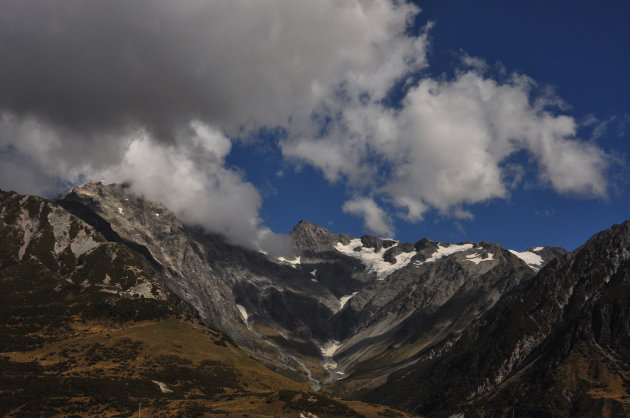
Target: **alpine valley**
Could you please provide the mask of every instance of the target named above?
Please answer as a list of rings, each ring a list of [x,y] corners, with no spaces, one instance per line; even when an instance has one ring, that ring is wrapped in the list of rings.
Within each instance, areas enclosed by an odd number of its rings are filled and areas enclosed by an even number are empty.
[[[72,189],[53,200],[7,192],[0,192],[0,414],[9,416],[100,415],[186,416],[628,416],[630,410],[630,221],[600,232],[572,253],[556,247],[535,247],[519,253],[488,242],[443,243],[424,238],[412,244],[368,236],[355,238],[301,220],[291,231],[292,254],[281,258],[230,244],[229,238],[183,224],[165,207],[132,194],[127,186],[93,183]]]

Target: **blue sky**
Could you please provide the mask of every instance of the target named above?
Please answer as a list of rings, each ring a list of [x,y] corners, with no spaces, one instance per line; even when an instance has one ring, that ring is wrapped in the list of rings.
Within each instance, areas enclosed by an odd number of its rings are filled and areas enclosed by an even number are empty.
[[[204,0],[113,2],[39,1],[8,1],[0,12],[0,182],[0,188],[49,197],[84,181],[129,182],[134,193],[163,203],[184,221],[226,235],[233,243],[280,253],[286,250],[288,232],[301,218],[356,237],[368,233],[414,242],[424,237],[447,242],[488,240],[518,250],[540,245],[563,246],[571,251],[596,232],[629,218],[628,161],[630,126],[630,68],[628,2],[544,1],[389,1],[288,0],[209,2]]]

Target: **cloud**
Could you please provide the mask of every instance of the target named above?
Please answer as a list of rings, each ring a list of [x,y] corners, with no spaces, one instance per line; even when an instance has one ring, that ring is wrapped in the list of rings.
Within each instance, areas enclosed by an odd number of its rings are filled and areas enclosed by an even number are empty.
[[[112,145],[94,146],[91,150],[77,151],[73,146],[84,144],[76,137],[62,136],[60,132],[30,119],[23,120],[5,116],[0,121],[0,150],[0,175],[2,187],[28,193],[50,195],[69,185],[89,181],[130,182],[132,191],[149,199],[161,202],[171,210],[185,223],[204,226],[207,230],[225,235],[230,242],[252,248],[263,248],[273,255],[286,255],[290,249],[288,236],[274,233],[264,226],[258,214],[261,203],[261,196],[254,186],[244,180],[238,171],[226,168],[225,159],[231,148],[231,141],[217,129],[198,121],[192,121],[186,129],[181,129],[172,142],[166,143],[154,140],[148,131],[138,129],[113,139],[119,152],[110,157],[102,156],[99,164],[94,163],[90,153],[112,152]],[[101,136],[103,141],[109,138]]]
[[[548,219],[552,218],[555,214],[555,210],[551,209],[546,209],[540,210],[536,209],[535,212],[536,215],[544,218]]]
[[[616,115],[602,121],[600,120],[592,114],[588,114],[584,119],[581,124],[583,126],[594,126],[592,132],[590,139],[591,141],[595,141],[599,139],[607,133],[609,125],[617,119]]]
[[[371,231],[382,236],[393,236],[393,227],[389,216],[370,198],[355,198],[344,203],[342,208],[345,214],[347,213],[362,217],[366,228]]]
[[[619,122],[616,132],[618,138],[619,137],[620,138],[624,136],[626,132],[626,128],[630,125],[630,115],[628,114],[624,114],[624,115]]]
[[[424,67],[424,39],[405,36],[407,24],[419,10],[414,5],[386,0],[314,1],[273,0],[262,2],[239,0],[208,2],[204,0],[139,0],[104,2],[78,2],[67,0],[7,0],[0,15],[0,137],[0,186],[28,193],[51,194],[68,185],[92,179],[130,180],[135,192],[162,201],[185,220],[230,236],[237,243],[253,246],[282,240],[266,228],[257,214],[262,201],[257,190],[232,169],[225,168],[225,157],[230,149],[230,137],[246,138],[260,128],[291,125],[304,132],[311,128],[311,113],[331,96],[339,94],[341,86],[354,92],[357,85],[369,84],[381,96],[400,73]]]
[[[408,65],[399,60],[387,61],[391,56],[405,54],[415,39],[399,35],[417,9],[409,4],[395,4],[387,0],[368,0],[341,2],[334,0],[303,1],[283,0],[256,2],[237,0],[208,2],[204,0],[139,0],[104,2],[79,2],[67,0],[9,0],[4,2],[0,23],[0,110],[20,116],[29,115],[51,124],[85,132],[117,131],[129,125],[145,127],[156,138],[172,140],[178,128],[187,125],[192,117],[220,127],[233,136],[262,125],[281,125],[286,123],[295,107],[308,107],[319,90],[343,81],[371,82],[381,91],[388,85],[393,66]],[[408,61],[424,59],[421,55],[403,57]],[[380,64],[381,72],[369,71],[376,63]]]
[[[522,177],[523,168],[507,162],[508,157],[525,150],[537,167],[539,183],[562,194],[604,197],[608,191],[604,173],[610,162],[610,157],[592,142],[579,141],[576,137],[576,121],[571,117],[553,112],[562,101],[546,90],[537,96],[536,84],[526,76],[512,74],[501,82],[486,76],[479,62],[475,61],[477,68],[459,71],[451,81],[422,78],[406,92],[400,109],[394,110],[383,106],[377,94],[367,104],[358,100],[329,104],[329,113],[338,115],[320,136],[295,135],[284,142],[283,152],[290,157],[307,162],[319,168],[330,181],[342,179],[352,188],[381,196],[403,211],[397,216],[409,221],[422,221],[424,213],[432,208],[457,218],[472,218],[472,214],[461,206],[509,196],[510,189],[516,187]]]
[[[474,216],[466,206],[496,198],[507,198],[525,175],[535,170],[540,187],[549,187],[562,194],[606,196],[608,187],[605,174],[612,158],[599,147],[576,137],[577,124],[561,99],[526,76],[503,71],[500,77],[488,75],[489,67],[482,59],[462,54],[462,68],[454,69],[454,77],[434,79],[427,75],[430,23],[416,36],[407,29],[420,10],[409,2],[388,0],[316,1],[272,0],[266,1],[144,0],[85,2],[66,0],[6,0],[0,18],[0,188],[15,187],[18,191],[50,194],[63,186],[101,177],[130,180],[136,192],[163,202],[186,220],[234,237],[235,242],[253,247],[278,239],[259,217],[261,194],[235,170],[224,165],[233,139],[249,140],[258,129],[282,128],[281,149],[285,159],[298,165],[308,164],[320,170],[329,182],[342,182],[353,196],[370,196],[345,202],[343,210],[364,218],[368,228],[379,233],[392,233],[392,215],[416,223],[430,210],[465,220]],[[403,92],[396,109],[387,105],[393,87]],[[524,151],[530,160],[516,165],[509,158]]]
[[[202,225],[210,231],[221,233],[231,242],[254,248],[264,249],[274,255],[287,255],[290,243],[287,236],[274,233],[264,226],[258,214],[261,203],[260,195],[253,185],[243,180],[240,173],[226,168],[224,160],[231,148],[231,143],[219,130],[194,120],[188,129],[176,137],[175,144],[161,144],[151,139],[146,132],[140,131],[130,139],[128,147],[121,162],[93,175],[97,179],[119,183],[130,181],[132,191],[154,201],[159,201],[176,213],[184,223]]]
[[[53,127],[32,117],[18,117],[6,114],[0,114],[0,172],[6,175],[1,176],[1,187],[14,189],[22,193],[31,193],[51,196],[70,184],[75,184],[84,180],[87,173],[118,162],[121,154],[127,146],[126,138],[105,133],[98,135],[98,140],[88,139],[61,127]]]

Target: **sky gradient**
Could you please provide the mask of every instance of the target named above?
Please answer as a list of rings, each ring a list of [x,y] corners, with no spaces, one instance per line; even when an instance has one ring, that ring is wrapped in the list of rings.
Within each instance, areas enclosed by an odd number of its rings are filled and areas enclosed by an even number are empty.
[[[0,188],[52,196],[72,185],[88,181],[131,182],[134,192],[162,202],[186,221],[226,235],[234,243],[279,252],[286,250],[286,234],[301,218],[357,237],[367,232],[413,242],[425,236],[441,242],[490,241],[518,250],[540,245],[563,246],[571,251],[596,232],[629,218],[628,159],[630,127],[630,54],[626,53],[630,31],[625,19],[630,9],[626,2],[517,1],[506,3],[445,0],[408,3],[383,0],[349,2],[276,0],[267,2],[135,1],[100,4],[65,0],[39,1],[2,0],[0,19]]]

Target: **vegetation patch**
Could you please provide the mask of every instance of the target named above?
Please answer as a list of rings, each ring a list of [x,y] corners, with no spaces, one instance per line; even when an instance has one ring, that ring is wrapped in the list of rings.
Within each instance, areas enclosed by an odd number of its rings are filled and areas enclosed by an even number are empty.
[[[318,393],[289,390],[282,390],[277,393],[277,396],[285,405],[284,409],[294,411],[307,411],[317,415],[330,416],[359,417],[363,416],[344,404],[336,400]]]

